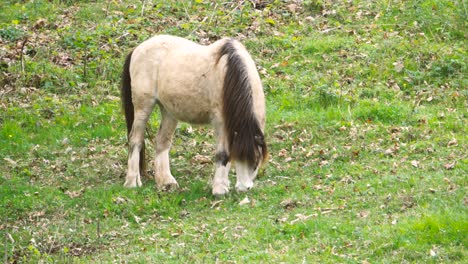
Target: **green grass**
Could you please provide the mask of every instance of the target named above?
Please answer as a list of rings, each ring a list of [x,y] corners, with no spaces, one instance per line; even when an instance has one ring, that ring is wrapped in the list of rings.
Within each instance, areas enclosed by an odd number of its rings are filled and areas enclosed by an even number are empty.
[[[70,262],[85,263],[89,262],[288,263],[465,263],[468,232],[467,201],[467,103],[466,4],[462,1],[430,0],[412,1],[268,1],[267,6],[254,8],[251,1],[238,2],[186,1],[97,1],[93,3],[69,1],[3,1],[0,5],[0,196],[0,255],[5,262]],[[119,100],[119,78],[125,55],[134,47],[152,35],[165,33],[182,36],[205,44],[226,36],[235,37],[244,43],[257,63],[267,98],[267,138],[271,159],[260,173],[255,188],[247,193],[233,193],[219,200],[212,197],[209,183],[214,166],[196,160],[197,154],[212,158],[214,151],[213,130],[208,127],[179,124],[171,153],[172,172],[180,184],[180,189],[167,193],[157,191],[153,180],[147,177],[139,189],[123,189],[127,155],[126,132]],[[157,110],[151,118],[147,134],[148,158],[154,155],[153,141],[159,122]],[[251,200],[246,206],[239,204],[246,196]]]

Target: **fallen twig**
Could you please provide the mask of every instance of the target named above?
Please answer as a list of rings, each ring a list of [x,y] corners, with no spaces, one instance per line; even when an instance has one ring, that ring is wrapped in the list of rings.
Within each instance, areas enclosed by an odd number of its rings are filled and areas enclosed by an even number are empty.
[[[307,216],[305,216],[301,214],[297,214],[296,217],[297,217],[296,219],[291,221],[290,224],[293,224],[299,221],[304,221],[312,217],[315,217],[319,215],[316,213],[313,214]]]
[[[26,37],[22,44],[20,53],[21,69],[22,73],[24,73],[25,69],[24,60],[24,58],[23,54],[25,45],[28,40],[28,38]]]

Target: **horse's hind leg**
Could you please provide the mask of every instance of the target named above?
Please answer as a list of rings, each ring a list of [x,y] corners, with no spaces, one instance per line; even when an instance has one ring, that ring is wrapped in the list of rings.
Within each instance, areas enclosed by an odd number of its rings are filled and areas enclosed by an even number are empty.
[[[218,196],[226,195],[229,191],[229,187],[230,183],[228,177],[229,172],[231,164],[229,160],[229,155],[227,151],[226,144],[226,138],[224,134],[224,130],[221,124],[215,124],[215,131],[217,139],[216,160],[216,165],[215,174],[212,185],[212,191],[213,195]]]
[[[157,134],[156,140],[156,144],[155,169],[155,178],[157,185],[159,189],[167,190],[178,186],[177,182],[171,173],[170,169],[169,156],[169,152],[172,142],[172,138],[175,130],[177,126],[177,120],[168,114],[161,105],[161,123],[160,128]]]
[[[129,150],[128,169],[125,183],[124,184],[125,187],[136,187],[142,185],[139,165],[140,165],[140,156],[140,152],[143,146],[144,135],[146,124],[148,120],[154,106],[154,103],[149,100],[145,100],[143,105],[143,109],[139,104],[139,107],[135,109],[134,119],[129,139]]]

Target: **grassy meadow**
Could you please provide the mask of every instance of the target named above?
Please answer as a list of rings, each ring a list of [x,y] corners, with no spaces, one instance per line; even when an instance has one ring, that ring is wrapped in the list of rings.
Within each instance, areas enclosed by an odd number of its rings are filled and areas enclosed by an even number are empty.
[[[467,2],[442,0],[333,1],[329,0],[280,1],[167,1],[151,0],[137,1],[5,0],[0,3],[0,259],[6,263],[92,263],[96,262],[149,263],[466,263],[468,240],[468,198],[467,53]],[[233,37],[243,42],[256,62],[263,82],[267,103],[266,136],[270,152],[270,160],[261,171],[253,189],[246,193],[233,192],[219,200],[211,195],[210,180],[213,174],[214,146],[213,130],[208,126],[178,125],[171,154],[172,172],[181,187],[173,192],[161,192],[156,189],[151,165],[140,189],[123,188],[127,155],[126,131],[119,96],[120,73],[125,55],[138,44],[155,34],[173,34],[207,45],[222,37]],[[159,112],[154,111],[146,134],[148,158],[154,155],[153,141],[159,124]],[[231,171],[231,184],[236,181]]]

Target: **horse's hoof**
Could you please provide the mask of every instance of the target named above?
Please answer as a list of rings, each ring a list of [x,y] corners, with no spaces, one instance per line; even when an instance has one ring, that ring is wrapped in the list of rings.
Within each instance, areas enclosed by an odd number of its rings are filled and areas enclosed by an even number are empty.
[[[222,197],[229,193],[229,191],[228,187],[221,185],[215,185],[217,186],[213,186],[212,194],[216,197]]]
[[[245,192],[251,189],[252,189],[253,185],[253,182],[250,181],[245,184],[241,183],[242,182],[237,182],[236,186],[236,190],[239,192]]]
[[[227,193],[219,194],[213,193],[213,196],[215,200],[222,200],[226,198],[227,196],[228,198],[229,192],[225,192]]]
[[[135,182],[137,181],[126,181],[125,180],[124,187],[129,188],[133,188],[138,187],[137,183]]]
[[[170,182],[172,183],[163,184],[165,185],[158,186],[160,190],[165,191],[163,192],[168,192],[173,191],[177,189],[178,189],[179,186],[177,182]]]
[[[130,188],[134,188],[142,186],[142,184],[140,179],[139,177],[135,179],[126,179],[125,184],[124,182],[124,187]]]
[[[169,191],[177,189],[179,186],[177,182],[173,176],[169,176],[165,177],[157,177],[155,178],[158,189],[164,191]]]

